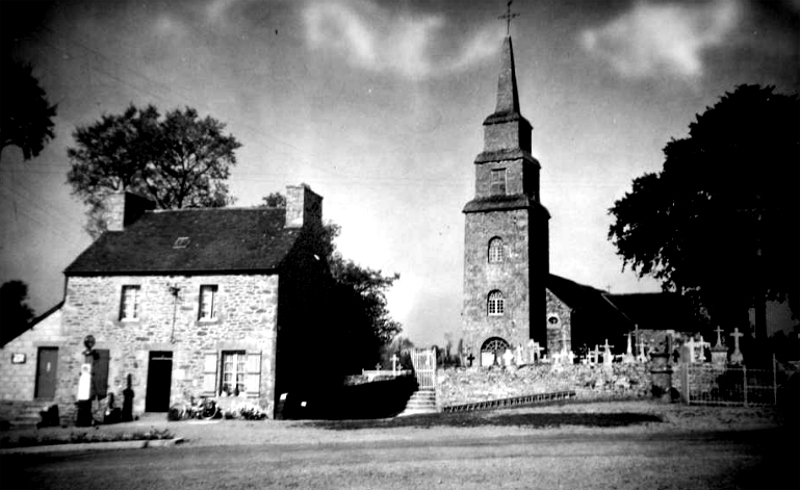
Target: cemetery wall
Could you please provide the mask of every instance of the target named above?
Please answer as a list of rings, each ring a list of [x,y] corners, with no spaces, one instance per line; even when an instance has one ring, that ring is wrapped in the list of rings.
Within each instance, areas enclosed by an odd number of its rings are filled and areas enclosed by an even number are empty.
[[[618,363],[611,366],[574,364],[556,368],[549,364],[540,364],[523,366],[519,368],[450,368],[439,370],[436,387],[438,402],[441,406],[446,406],[527,395],[569,390],[575,390],[579,396],[587,398],[630,398],[651,396],[651,382],[650,363],[640,363],[626,364]]]

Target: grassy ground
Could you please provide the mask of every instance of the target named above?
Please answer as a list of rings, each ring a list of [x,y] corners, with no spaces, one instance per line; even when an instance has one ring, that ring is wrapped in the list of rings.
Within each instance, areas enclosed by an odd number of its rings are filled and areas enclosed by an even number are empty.
[[[17,430],[0,433],[4,447],[30,445],[32,440],[74,439],[121,440],[133,433],[166,431],[184,439],[190,444],[207,445],[289,444],[299,442],[342,442],[376,440],[386,440],[397,437],[427,439],[445,435],[451,437],[493,437],[526,433],[575,433],[600,431],[647,432],[751,430],[786,425],[787,421],[781,412],[771,407],[710,407],[667,404],[649,401],[583,403],[571,402],[542,406],[462,413],[445,413],[386,419],[322,421],[318,420],[298,421],[261,421],[227,420],[168,422],[165,414],[149,414],[135,422],[101,426],[94,428],[56,428]]]

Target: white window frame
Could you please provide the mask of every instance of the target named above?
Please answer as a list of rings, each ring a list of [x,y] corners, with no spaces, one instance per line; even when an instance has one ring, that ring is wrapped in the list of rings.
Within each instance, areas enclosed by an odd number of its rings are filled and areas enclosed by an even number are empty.
[[[202,321],[211,321],[217,319],[218,301],[218,294],[219,290],[217,285],[201,285],[198,300],[198,319]]]
[[[502,292],[495,290],[489,293],[487,301],[487,311],[489,316],[502,316],[504,313],[504,298]]]
[[[120,309],[120,321],[135,321],[139,319],[139,313],[141,286],[137,285],[123,285],[121,290]]]
[[[493,237],[488,244],[488,263],[499,263],[503,262],[503,240],[499,237]]]
[[[220,392],[223,393],[228,389],[227,394],[232,396],[235,392],[235,387],[239,387],[239,394],[245,393],[247,389],[246,379],[248,370],[247,365],[248,357],[245,351],[221,351],[221,357],[222,361],[220,381]]]

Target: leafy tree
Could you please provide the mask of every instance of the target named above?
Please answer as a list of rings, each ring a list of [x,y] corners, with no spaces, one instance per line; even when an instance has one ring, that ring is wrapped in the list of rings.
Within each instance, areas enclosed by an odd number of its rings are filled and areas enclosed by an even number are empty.
[[[333,278],[329,300],[333,316],[338,322],[336,338],[331,341],[338,345],[330,346],[347,350],[349,354],[341,367],[348,372],[357,372],[363,368],[373,366],[382,360],[382,352],[386,351],[385,346],[391,343],[402,330],[401,324],[390,317],[385,294],[388,289],[400,278],[400,274],[385,275],[380,271],[361,266],[351,260],[345,259],[334,245],[334,240],[339,234],[341,229],[337,224],[329,223],[324,228],[324,241],[327,245],[327,262]],[[286,201],[285,197],[279,193],[273,193],[262,199],[262,207],[285,207]]]
[[[286,197],[282,194],[278,192],[274,192],[262,198],[264,204],[261,206],[267,207],[278,208],[282,208],[286,207]]]
[[[4,283],[0,288],[0,345],[4,345],[25,331],[29,321],[33,318],[34,314],[33,310],[28,306],[26,302],[28,298],[28,285],[22,281],[17,280],[13,280]]]
[[[690,296],[711,323],[743,328],[748,326],[748,307],[757,308],[757,337],[766,338],[764,304],[766,299],[787,300],[797,315],[799,295],[799,114],[798,97],[775,93],[773,87],[742,85],[724,96],[689,125],[689,137],[671,140],[664,148],[665,162],[661,172],[649,173],[635,179],[631,190],[609,210],[615,221],[608,234],[625,264],[641,276],[650,275],[662,281],[663,288]]]
[[[107,196],[113,192],[130,191],[154,201],[157,207],[164,209],[176,209],[190,207],[222,207],[232,202],[226,183],[231,167],[236,164],[235,150],[242,145],[232,136],[224,134],[225,124],[209,116],[201,119],[195,109],[189,108],[171,110],[162,117],[157,108],[151,105],[141,108],[131,105],[120,115],[103,115],[100,120],[90,125],[77,127],[73,135],[77,146],[67,149],[71,165],[67,180],[77,195],[89,206],[87,231],[95,238],[105,230],[104,205]]]
[[[9,54],[3,54],[0,69],[0,126],[0,152],[7,146],[16,145],[22,150],[24,159],[28,160],[39,155],[48,141],[54,138],[53,127],[53,119],[56,115],[57,105],[50,105],[45,92],[39,85],[38,80],[32,75],[32,66],[13,60]]]

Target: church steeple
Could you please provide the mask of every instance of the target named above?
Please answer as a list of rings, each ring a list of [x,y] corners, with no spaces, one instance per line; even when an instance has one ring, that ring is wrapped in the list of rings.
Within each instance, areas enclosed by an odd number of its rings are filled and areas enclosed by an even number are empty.
[[[484,153],[491,152],[521,150],[529,154],[531,150],[531,124],[521,115],[511,38],[507,36],[504,40],[501,56],[501,65],[498,79],[496,108],[494,113],[487,117],[484,122],[485,132]]]
[[[507,36],[504,40],[502,49],[500,73],[498,78],[497,101],[495,115],[506,114],[519,113],[519,102],[512,45],[511,37]]]

